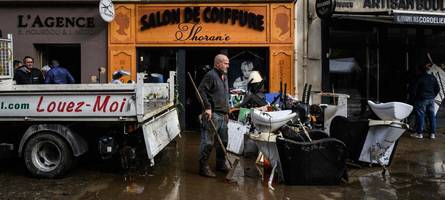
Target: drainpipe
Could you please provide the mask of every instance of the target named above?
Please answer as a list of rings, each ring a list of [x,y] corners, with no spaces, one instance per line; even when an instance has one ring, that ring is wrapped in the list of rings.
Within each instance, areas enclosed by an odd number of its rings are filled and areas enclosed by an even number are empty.
[[[307,8],[308,0],[300,0],[294,1],[295,9],[295,15],[294,22],[295,26],[294,31],[295,32],[294,39],[294,72],[293,70],[295,84],[294,91],[295,97],[301,96],[299,93],[300,89],[303,89],[299,86],[307,82],[307,72],[306,67],[308,64],[307,56],[308,57],[307,39],[308,35],[307,30]]]
[[[308,4],[309,4],[308,0],[303,0],[303,79],[304,83],[307,83],[308,79],[307,80],[308,54]]]

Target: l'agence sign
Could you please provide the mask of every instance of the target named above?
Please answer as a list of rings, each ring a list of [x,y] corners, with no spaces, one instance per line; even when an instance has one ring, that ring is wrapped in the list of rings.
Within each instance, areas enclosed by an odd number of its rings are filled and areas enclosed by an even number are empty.
[[[77,16],[43,16],[36,14],[28,14],[24,15],[20,14],[17,17],[17,26],[19,35],[52,35],[56,36],[63,35],[89,35],[94,34],[96,26],[96,21],[95,17]]]
[[[139,20],[137,26],[139,30],[136,34],[138,42],[179,42],[183,43],[206,42],[213,43],[244,42],[246,41],[251,42],[266,41],[266,28],[267,20],[265,16],[267,13],[267,6],[205,6],[185,7],[164,6],[160,7],[148,6],[139,6],[137,19]]]

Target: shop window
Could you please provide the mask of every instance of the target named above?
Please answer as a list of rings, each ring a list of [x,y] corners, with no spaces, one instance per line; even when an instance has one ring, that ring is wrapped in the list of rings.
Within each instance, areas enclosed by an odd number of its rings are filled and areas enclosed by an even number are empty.
[[[248,77],[252,71],[259,71],[264,80],[267,80],[268,74],[268,53],[267,48],[234,48],[229,50],[230,66],[228,74],[230,88],[235,88],[247,90]],[[268,81],[265,81],[265,84],[268,84]],[[267,89],[267,85],[265,85],[266,90]]]
[[[146,82],[166,82],[169,75],[169,71],[176,71],[176,56],[177,50],[170,48],[139,48],[137,52],[138,56],[138,60],[137,71],[140,72],[144,72],[147,74],[144,80]]]
[[[445,29],[442,27],[411,26],[407,25],[383,24],[350,20],[339,20],[333,21],[329,37],[330,45],[330,72],[329,85],[333,88],[335,88],[335,92],[348,94],[352,97],[348,100],[348,117],[367,117],[370,115],[362,115],[365,111],[369,111],[366,101],[367,99],[379,102],[399,101],[404,102],[410,102],[409,93],[409,85],[416,79],[416,68],[424,64],[427,58],[427,53],[429,53],[436,64],[440,64],[445,63],[443,47],[445,39]],[[341,72],[335,62],[341,61],[347,61],[342,66],[350,69],[357,68],[357,70],[345,70]]]

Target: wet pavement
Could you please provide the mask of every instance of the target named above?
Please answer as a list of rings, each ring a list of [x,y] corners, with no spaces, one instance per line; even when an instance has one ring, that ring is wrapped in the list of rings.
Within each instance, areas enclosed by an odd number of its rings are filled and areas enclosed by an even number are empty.
[[[210,199],[214,200],[227,199],[245,200],[250,199],[319,199],[323,200],[334,199],[433,199],[445,199],[445,134],[439,134],[437,140],[423,139],[412,139],[406,134],[402,136],[392,163],[384,177],[380,167],[366,167],[359,169],[349,169],[349,182],[338,186],[289,186],[282,184],[274,184],[275,190],[270,191],[256,174],[253,165],[245,164],[251,167],[249,177],[240,177],[237,184],[231,184],[224,181],[224,174],[217,172],[218,178],[214,179],[206,178],[197,175],[197,166],[199,138],[197,133],[183,133],[183,137],[174,144],[169,146],[158,156],[155,167],[149,168],[142,168],[131,172],[130,176],[126,176],[116,167],[119,163],[107,162],[100,162],[92,165],[87,162],[81,162],[65,178],[52,180],[36,179],[28,177],[21,161],[13,160],[0,160],[0,199],[146,199],[166,200],[175,199]]]

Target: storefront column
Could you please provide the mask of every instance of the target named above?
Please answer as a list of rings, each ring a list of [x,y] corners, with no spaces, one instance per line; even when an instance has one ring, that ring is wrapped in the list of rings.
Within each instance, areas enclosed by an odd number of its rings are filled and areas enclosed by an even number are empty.
[[[280,92],[280,83],[284,84],[283,85],[283,91],[285,83],[287,86],[286,94],[293,94],[295,90],[294,91],[293,62],[293,46],[285,46],[281,45],[279,46],[270,46],[270,69],[269,67],[270,74],[269,83],[271,92]]]
[[[175,102],[177,103],[181,103],[183,109],[179,109],[179,118],[180,124],[182,129],[185,129],[186,125],[185,126],[186,119],[185,121],[186,115],[185,111],[186,99],[186,87],[187,83],[190,83],[188,79],[188,77],[186,67],[186,59],[185,61],[186,55],[186,50],[183,48],[179,49],[178,49],[176,57],[176,71],[177,73],[176,78],[178,87],[179,97],[178,97],[180,102]]]
[[[109,63],[111,64],[109,67],[108,73],[108,77],[111,77],[113,72],[117,71],[118,70],[124,70],[130,72],[131,76],[131,77],[126,76],[122,77],[122,81],[126,83],[129,80],[136,80],[136,50],[134,46],[124,45],[126,46],[118,45],[111,45],[113,46],[109,46]]]

